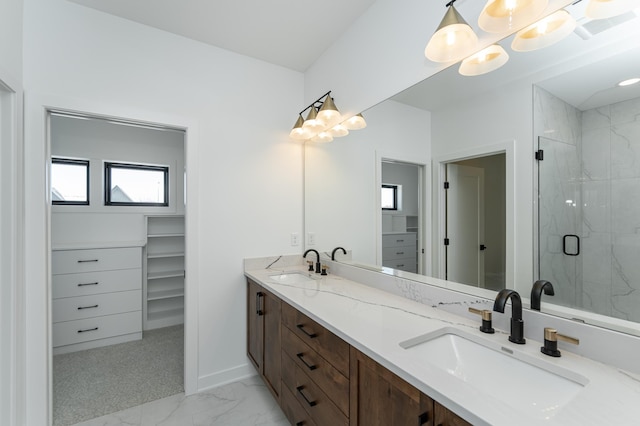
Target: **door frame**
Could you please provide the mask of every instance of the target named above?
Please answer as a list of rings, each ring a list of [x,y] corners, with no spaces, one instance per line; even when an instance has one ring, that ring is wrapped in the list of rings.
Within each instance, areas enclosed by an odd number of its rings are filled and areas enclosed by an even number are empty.
[[[382,167],[382,161],[394,162],[417,166],[419,169],[419,203],[418,223],[419,231],[417,236],[418,240],[418,274],[431,276],[431,262],[427,262],[431,255],[431,246],[428,242],[427,224],[431,223],[431,213],[432,209],[428,207],[428,202],[431,198],[431,187],[427,182],[428,177],[431,175],[430,164],[417,161],[406,157],[401,153],[394,153],[376,150],[375,154],[376,158],[375,171],[375,204],[374,209],[375,213],[376,239],[376,265],[382,265],[382,226],[381,203]]]
[[[25,137],[24,186],[25,210],[25,253],[29,253],[25,260],[25,319],[27,332],[24,337],[25,347],[24,362],[26,367],[25,396],[33,406],[43,407],[28,414],[28,424],[52,424],[52,367],[51,322],[51,206],[48,178],[50,174],[50,139],[48,118],[51,111],[59,111],[121,121],[169,127],[185,130],[185,142],[186,194],[197,193],[198,171],[198,122],[194,119],[124,106],[53,95],[27,94],[25,98]],[[187,395],[197,392],[198,372],[198,341],[197,337],[198,301],[197,287],[199,238],[196,228],[198,221],[198,198],[190,195],[185,210],[185,287],[184,388]]]
[[[515,165],[515,140],[509,140],[504,142],[473,148],[439,156],[433,159],[433,213],[435,217],[432,223],[434,237],[432,250],[433,255],[433,277],[443,279],[446,268],[446,252],[444,248],[444,239],[446,235],[446,204],[444,188],[446,165],[448,163],[499,154],[505,154],[505,178],[506,182],[505,195],[506,212],[505,235],[505,284],[507,288],[515,288],[514,278],[516,274],[516,254],[517,248],[515,240],[515,190],[516,186]]]

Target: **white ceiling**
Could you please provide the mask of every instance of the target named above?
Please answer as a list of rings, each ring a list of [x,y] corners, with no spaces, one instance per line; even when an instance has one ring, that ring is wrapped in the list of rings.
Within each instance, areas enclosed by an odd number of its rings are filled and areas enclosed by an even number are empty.
[[[303,72],[328,48],[376,1],[374,0],[226,0],[70,0],[76,3],[140,23],[291,69]]]

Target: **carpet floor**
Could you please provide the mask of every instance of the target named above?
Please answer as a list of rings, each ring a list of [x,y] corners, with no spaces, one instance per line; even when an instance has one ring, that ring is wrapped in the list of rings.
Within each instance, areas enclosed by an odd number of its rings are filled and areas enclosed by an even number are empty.
[[[179,393],[183,391],[183,367],[184,363],[183,344],[183,325],[145,331],[141,340],[66,354],[53,356],[53,426],[66,426]]]

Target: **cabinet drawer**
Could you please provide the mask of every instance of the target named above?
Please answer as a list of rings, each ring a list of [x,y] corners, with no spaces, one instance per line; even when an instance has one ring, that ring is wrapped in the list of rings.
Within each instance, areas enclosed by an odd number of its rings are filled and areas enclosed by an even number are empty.
[[[332,333],[322,326],[286,303],[282,303],[282,320],[285,326],[289,328],[292,332],[330,363],[346,377],[349,375],[349,345],[339,337]]]
[[[282,381],[295,398],[316,424],[323,425],[348,425],[348,419],[323,391],[301,370],[287,354],[283,352],[283,363],[287,363],[288,367],[283,369]]]
[[[124,270],[104,271],[70,274],[63,274],[53,275],[52,280],[52,295],[53,299],[104,293],[132,290],[141,290],[142,286],[142,274],[141,269],[122,269]]]
[[[142,315],[140,310],[136,312],[132,312],[64,322],[56,323],[52,324],[52,332],[53,346],[56,347],[88,341],[139,332],[142,330]]]
[[[408,258],[415,258],[417,255],[417,250],[415,245],[410,246],[388,247],[382,248],[382,255],[384,260],[390,260]]]
[[[142,307],[142,301],[141,290],[128,291],[66,298],[54,299],[52,302],[52,322],[54,323],[81,319],[127,312],[137,311],[141,311]]]
[[[349,380],[328,362],[293,333],[288,328],[284,327],[282,333],[282,344],[283,350],[293,361],[298,367],[302,369],[315,384],[325,392],[345,415],[349,415]]]
[[[404,271],[416,273],[417,269],[416,259],[412,258],[404,258],[406,259],[383,260],[383,266],[386,267],[403,270]]]
[[[283,386],[281,396],[281,405],[282,409],[290,423],[293,425],[316,426],[316,423],[311,420],[309,414],[305,411],[289,389],[285,386]]]
[[[415,233],[406,233],[404,234],[388,234],[382,235],[382,247],[390,247],[411,246],[415,246],[417,241]]]
[[[121,269],[128,269],[141,268],[141,248],[137,247],[129,247],[127,248],[93,249],[75,250],[57,250],[52,252],[52,274],[58,274],[75,273]]]

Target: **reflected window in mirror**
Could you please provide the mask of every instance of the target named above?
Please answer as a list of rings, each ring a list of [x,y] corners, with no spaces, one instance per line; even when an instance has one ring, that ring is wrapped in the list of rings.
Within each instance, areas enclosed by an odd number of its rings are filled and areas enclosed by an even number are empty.
[[[401,191],[401,185],[383,184],[381,190],[381,206],[382,210],[389,210],[394,211],[401,210],[399,203]]]

